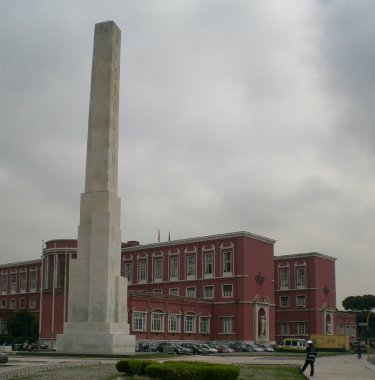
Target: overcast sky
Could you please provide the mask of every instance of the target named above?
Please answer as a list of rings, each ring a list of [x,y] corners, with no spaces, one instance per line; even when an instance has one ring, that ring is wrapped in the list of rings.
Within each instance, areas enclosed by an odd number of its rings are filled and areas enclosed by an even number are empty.
[[[84,178],[92,50],[95,23],[113,19],[122,32],[120,111],[119,196],[122,200],[122,241],[139,240],[141,244],[156,242],[158,228],[163,242],[171,231],[171,240],[244,230],[275,239],[275,255],[317,251],[337,258],[336,265],[338,307],[347,295],[375,294],[375,196],[375,47],[375,2],[371,0],[333,1],[269,0],[108,0],[104,1],[82,0],[40,1],[0,0],[0,237],[1,263],[40,258],[43,240],[77,237],[80,195],[84,190]]]

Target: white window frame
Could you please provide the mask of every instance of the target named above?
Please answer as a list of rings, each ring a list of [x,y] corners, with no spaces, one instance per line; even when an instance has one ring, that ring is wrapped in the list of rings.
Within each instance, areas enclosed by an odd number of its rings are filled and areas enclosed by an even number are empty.
[[[222,284],[222,297],[225,298],[232,298],[233,296],[233,284]],[[229,291],[224,289],[226,287],[231,287],[230,293]]]
[[[296,267],[296,272],[295,270],[296,276],[296,289],[302,289],[306,288],[306,267],[304,266],[298,266],[300,267]]]
[[[211,317],[209,316],[200,316],[199,319],[199,333],[202,334],[209,334],[211,330],[210,328],[211,322]]]
[[[27,272],[25,271],[21,271],[19,277],[19,289],[20,293],[26,293],[27,289]]]
[[[297,322],[297,334],[300,335],[306,335],[308,334],[307,323],[308,322]]]
[[[284,307],[289,307],[289,296],[280,296],[279,301],[279,303],[280,307],[286,308]],[[284,302],[285,301],[287,302]]]
[[[289,288],[289,267],[281,267],[278,272],[279,274],[279,289],[282,290],[288,290]]]
[[[191,253],[186,255],[186,278],[189,279],[195,279],[196,277],[196,255],[195,253],[191,254]]]
[[[154,259],[154,282],[161,282],[163,278],[163,262],[162,258],[156,258],[158,259]]]
[[[168,332],[171,333],[180,333],[181,331],[181,314],[175,314],[172,313],[168,314]]]
[[[19,298],[19,309],[25,309],[26,307],[26,298]]]
[[[298,307],[305,308],[306,306],[306,295],[296,295],[296,306]]]
[[[187,333],[191,334],[196,333],[196,315],[191,313],[187,313],[189,314],[185,314],[184,319],[184,332]]]
[[[17,293],[17,273],[15,272],[11,273],[10,276],[11,294]]]
[[[0,308],[2,309],[6,309],[7,307],[7,301],[6,299],[2,299],[1,301]]]
[[[179,288],[169,288],[169,295],[174,296],[179,296]]]
[[[30,297],[29,300],[29,308],[32,309],[36,308],[37,303],[35,302],[37,301],[36,298],[37,297]]]
[[[8,290],[8,274],[6,273],[7,274],[2,274],[1,277],[1,293],[3,294],[7,294]]]
[[[205,285],[203,288],[203,298],[209,299],[213,299],[214,297],[214,285]],[[210,292],[209,290],[210,288]]]
[[[213,278],[214,276],[214,252],[208,252],[204,253],[204,278]]]
[[[169,279],[170,281],[174,281],[178,280],[179,276],[179,257],[177,256],[171,256],[169,259]]]
[[[225,334],[232,334],[235,332],[234,325],[234,317],[232,316],[225,316],[223,317],[222,318],[222,333]]]
[[[16,303],[16,299],[10,299],[9,306],[10,309],[15,309],[17,308]]]
[[[147,283],[148,271],[147,264],[147,259],[139,259],[138,262],[138,283]]]
[[[194,286],[188,286],[190,287],[186,287],[186,297],[195,298],[196,296],[196,287]]]
[[[142,311],[133,311],[132,316],[132,331],[147,331],[147,313]]]
[[[232,276],[233,274],[233,249],[227,249],[222,251],[223,269],[223,277]]]
[[[157,289],[153,289],[153,293],[156,294],[163,294],[163,289],[159,288],[155,288]]]
[[[128,284],[132,284],[133,276],[133,262],[131,261],[124,261],[124,277],[126,277],[128,281]]]
[[[153,311],[155,312],[151,312],[151,331],[154,332],[164,332],[164,319],[165,313],[161,311]]]
[[[281,322],[280,325],[280,331],[281,335],[290,335],[290,326],[288,322]]]

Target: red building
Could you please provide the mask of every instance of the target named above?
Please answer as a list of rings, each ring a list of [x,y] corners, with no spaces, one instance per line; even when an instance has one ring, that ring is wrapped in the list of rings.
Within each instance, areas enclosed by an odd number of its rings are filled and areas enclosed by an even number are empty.
[[[337,326],[335,275],[335,258],[318,253],[311,253],[282,256],[274,256],[274,240],[246,232],[238,232],[144,245],[134,241],[122,244],[122,275],[128,278],[128,320],[131,332],[139,340],[161,340],[273,342],[287,336],[307,337],[311,334],[333,334],[338,329],[353,332],[353,319],[340,320]],[[76,258],[77,240],[51,240],[46,243],[41,260],[0,265],[1,277],[0,325],[6,333],[5,319],[9,313],[24,307],[39,316],[41,340],[53,347],[56,334],[63,333],[63,323],[67,315],[68,277],[70,260]],[[42,291],[39,289],[43,277]]]

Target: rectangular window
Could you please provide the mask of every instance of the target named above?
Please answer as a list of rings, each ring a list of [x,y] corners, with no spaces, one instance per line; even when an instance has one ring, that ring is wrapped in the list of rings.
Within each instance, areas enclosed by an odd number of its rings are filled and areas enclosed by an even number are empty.
[[[170,288],[169,291],[169,295],[176,296],[180,295],[179,294],[179,288]]]
[[[19,283],[20,289],[20,293],[24,293],[26,292],[26,288],[27,282],[26,272],[21,272],[20,275],[20,285]]]
[[[16,309],[16,300],[15,299],[11,299],[10,302],[10,309]]]
[[[17,291],[17,274],[15,273],[11,273],[10,277],[11,287],[11,293],[16,293]]]
[[[170,257],[169,264],[170,262],[170,281],[177,280],[178,280],[178,274],[179,258],[177,257]]]
[[[163,294],[163,290],[161,289],[153,289],[153,293],[156,294]]]
[[[222,296],[225,297],[233,297],[233,285],[231,284],[225,284],[223,285],[222,286]]]
[[[128,284],[132,284],[132,262],[124,262],[124,278],[125,276],[128,280]]]
[[[307,322],[298,322],[297,325],[297,334],[300,335],[306,335],[307,333]]]
[[[204,277],[213,277],[214,269],[213,263],[214,257],[213,253],[206,253],[204,256]]]
[[[25,308],[26,306],[26,299],[24,298],[20,298],[19,303],[19,308]]]
[[[6,299],[2,299],[1,302],[1,309],[6,309],[7,307],[7,300]]]
[[[59,266],[59,282],[58,286],[61,288],[64,288],[65,286],[65,259],[60,259]]]
[[[186,290],[186,296],[188,297],[192,297],[192,298],[196,297],[196,288],[194,287],[187,287]]]
[[[36,308],[36,297],[30,297],[29,302],[29,308],[31,309]]]
[[[228,276],[232,275],[232,251],[225,251],[227,252],[223,252],[223,274],[224,276]]]
[[[30,274],[30,291],[32,292],[36,292],[37,290],[37,272],[35,271],[31,271]]]
[[[287,268],[283,268],[279,269],[279,286],[280,290],[285,290],[289,288],[289,269]]]
[[[289,297],[287,296],[281,296],[280,299],[280,307],[288,307],[289,305]]]
[[[7,288],[8,282],[8,276],[6,275],[2,275],[1,278],[1,290],[2,294],[6,294],[8,290],[8,286]]]
[[[145,260],[141,260],[138,262],[139,266],[139,283],[146,283],[147,279],[147,261]]]
[[[206,316],[201,316],[199,322],[199,333],[203,334],[207,334],[210,333],[210,317]]]
[[[181,328],[181,315],[177,314],[169,314],[168,317],[168,332],[173,333],[179,333]]]
[[[196,316],[194,315],[187,315],[185,316],[185,320],[184,329],[185,333],[195,333],[196,331]]]
[[[299,307],[304,307],[302,308],[306,307],[306,296],[302,295],[297,295],[296,298],[296,306]]]
[[[162,263],[162,259],[157,259],[155,260],[154,261],[154,280],[155,282],[159,282],[162,281],[163,271]]]
[[[153,313],[151,314],[152,320],[151,319],[152,324],[151,331],[156,332],[163,332],[164,330],[164,314],[162,313]]]
[[[222,318],[223,328],[223,333],[230,334],[230,333],[234,333],[234,317],[224,317]]]
[[[133,312],[133,314],[132,327],[133,331],[146,331],[146,320],[147,314],[143,312]]]
[[[207,285],[206,287],[205,285],[203,289],[204,293],[204,298],[213,298],[214,296],[214,286],[212,285]]]
[[[188,278],[192,278],[195,277],[196,271],[196,256],[194,255],[188,255],[187,258],[187,276]]]
[[[280,331],[281,335],[288,335],[290,334],[289,323],[285,322],[282,322],[280,325]]]
[[[296,269],[296,288],[305,288],[305,267],[300,267]]]

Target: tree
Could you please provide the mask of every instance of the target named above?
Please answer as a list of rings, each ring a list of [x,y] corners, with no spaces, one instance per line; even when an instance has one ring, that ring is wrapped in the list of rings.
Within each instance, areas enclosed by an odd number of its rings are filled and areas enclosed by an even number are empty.
[[[362,296],[350,296],[346,298],[342,301],[342,304],[345,310],[349,310],[357,312],[368,311],[372,311],[370,310],[375,309],[375,296],[373,295],[366,295]]]
[[[15,338],[22,337],[38,338],[38,320],[29,312],[25,310],[21,310],[16,312],[7,319],[7,326],[9,334]]]

